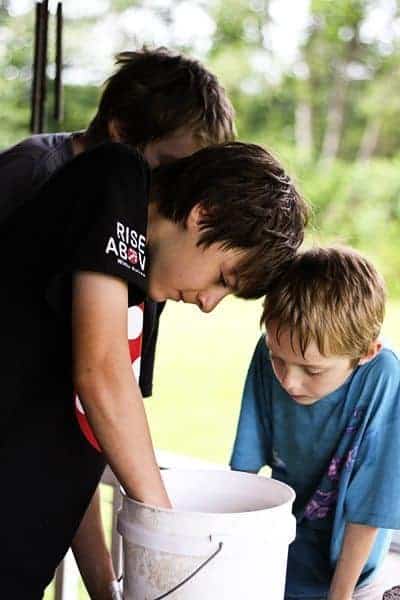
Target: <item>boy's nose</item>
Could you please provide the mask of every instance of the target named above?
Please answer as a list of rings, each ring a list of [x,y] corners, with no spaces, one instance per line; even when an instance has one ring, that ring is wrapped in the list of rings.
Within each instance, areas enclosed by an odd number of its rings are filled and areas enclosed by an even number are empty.
[[[301,376],[290,369],[286,369],[284,374],[282,375],[281,380],[282,385],[286,391],[290,394],[295,395],[300,395],[301,391]]]
[[[203,291],[198,293],[197,298],[199,307],[203,312],[208,313],[212,311],[219,303],[220,301],[230,293],[230,290],[222,288],[223,289],[212,289]]]

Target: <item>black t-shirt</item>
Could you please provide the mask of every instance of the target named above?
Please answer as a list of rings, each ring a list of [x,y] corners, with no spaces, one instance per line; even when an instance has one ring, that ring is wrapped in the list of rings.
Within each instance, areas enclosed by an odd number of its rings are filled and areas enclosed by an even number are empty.
[[[71,329],[71,275],[78,270],[89,270],[120,277],[128,283],[129,305],[136,305],[144,301],[147,286],[146,271],[148,258],[146,251],[147,205],[149,179],[148,167],[139,155],[123,145],[109,143],[78,156],[59,170],[40,191],[38,196],[19,208],[0,230],[0,271],[1,275],[0,314],[2,337],[0,427],[0,459],[2,479],[14,493],[0,494],[0,512],[8,517],[0,535],[2,547],[7,548],[0,565],[0,581],[13,582],[15,598],[39,598],[41,589],[52,579],[54,569],[67,550],[101,476],[105,458],[87,441],[78,424],[73,401]]]
[[[15,211],[19,207],[30,201],[37,191],[50,177],[53,173],[67,162],[73,159],[72,138],[78,134],[64,133],[34,135],[5,150],[0,153],[0,223],[5,222]],[[144,307],[143,330],[139,384],[144,398],[152,395],[152,387],[156,344],[158,333],[159,318],[165,303],[156,304],[150,299],[146,299]]]

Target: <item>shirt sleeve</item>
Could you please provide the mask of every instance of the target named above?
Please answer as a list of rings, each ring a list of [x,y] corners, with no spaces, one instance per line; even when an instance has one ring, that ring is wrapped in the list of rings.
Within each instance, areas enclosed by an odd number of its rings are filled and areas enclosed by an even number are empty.
[[[93,174],[93,169],[98,170],[97,177],[100,181],[92,181],[92,185],[84,186],[75,205],[74,223],[76,228],[72,236],[76,243],[73,249],[71,265],[73,270],[89,270],[118,276],[144,289],[147,265],[146,242],[148,195],[148,171],[143,159],[135,152],[120,144],[107,144],[87,153],[86,161],[78,165],[78,173],[73,174],[78,186],[87,172]],[[106,175],[101,171],[106,169]]]
[[[264,337],[263,335],[256,347],[247,375],[243,393],[240,414],[230,465],[233,470],[257,472],[268,463],[271,455],[271,429],[269,417],[267,413],[267,407],[269,403],[268,393],[269,387],[265,382],[267,361],[268,359]]]
[[[130,299],[138,297],[138,303],[147,294],[147,252],[146,241],[149,176],[147,164],[135,151],[121,144],[107,143],[80,155],[68,163],[49,180],[44,191],[45,201],[39,203],[51,211],[60,211],[60,217],[66,220],[59,237],[59,250],[49,269],[52,273],[48,283],[46,294],[49,303],[59,312],[65,309],[72,273],[80,271],[92,271],[121,278],[128,283]],[[61,218],[53,215],[50,222],[54,223]]]
[[[345,521],[390,529],[400,529],[400,387],[400,364],[396,356],[391,351],[383,351],[366,378],[363,391],[369,399],[368,404],[372,409],[357,451],[352,474],[345,500]]]

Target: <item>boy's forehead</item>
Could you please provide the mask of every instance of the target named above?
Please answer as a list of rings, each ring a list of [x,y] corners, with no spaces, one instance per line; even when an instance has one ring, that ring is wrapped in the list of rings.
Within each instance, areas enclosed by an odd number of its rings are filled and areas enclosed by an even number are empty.
[[[310,342],[305,350],[304,355],[302,354],[297,334],[295,331],[291,336],[291,330],[287,327],[283,327],[279,328],[279,324],[275,322],[270,322],[266,328],[266,343],[271,353],[279,357],[285,358],[302,365],[320,365],[325,364],[335,357],[329,356],[324,356],[319,350],[314,340],[310,340]]]
[[[243,250],[232,249],[224,251],[224,256],[222,256],[221,266],[221,270],[224,277],[228,277],[230,285],[233,289],[234,292],[239,291],[241,284],[241,265],[246,257],[246,254]]]
[[[170,133],[159,139],[153,140],[146,145],[144,152],[145,156],[152,168],[170,163],[180,159],[191,155],[201,149],[201,144],[194,135],[194,132],[188,128],[180,128]]]
[[[182,127],[160,139],[160,145],[166,148],[170,148],[181,152],[184,156],[188,156],[198,150],[202,147],[200,141],[196,138],[194,130],[189,127]]]

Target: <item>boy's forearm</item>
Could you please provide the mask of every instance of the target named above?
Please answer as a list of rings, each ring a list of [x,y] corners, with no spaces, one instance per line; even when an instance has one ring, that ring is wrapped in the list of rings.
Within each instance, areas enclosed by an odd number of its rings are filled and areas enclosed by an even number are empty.
[[[110,585],[113,580],[115,580],[115,575],[110,554],[107,548],[101,519],[100,500],[100,491],[98,487],[76,533],[71,546],[82,577],[90,597],[94,600],[112,600]]]
[[[352,595],[356,586],[360,575],[364,567],[370,553],[375,540],[378,529],[370,526],[350,523],[348,523],[345,530],[344,538],[342,548],[332,581],[328,598],[331,600],[351,600]]]
[[[130,362],[114,359],[119,366],[118,373],[114,364],[98,369],[94,369],[91,375],[77,385],[79,396],[84,405],[89,421],[111,468],[129,496],[139,501],[164,507],[171,506],[163,484],[156,460],[140,390],[133,376]]]
[[[140,390],[133,373],[127,340],[127,326],[128,289],[126,282],[118,278],[92,272],[81,272],[75,275],[72,314],[73,350],[73,379],[74,387],[84,407],[89,422],[109,464],[128,495],[136,500],[164,507],[171,507],[156,460]]]

